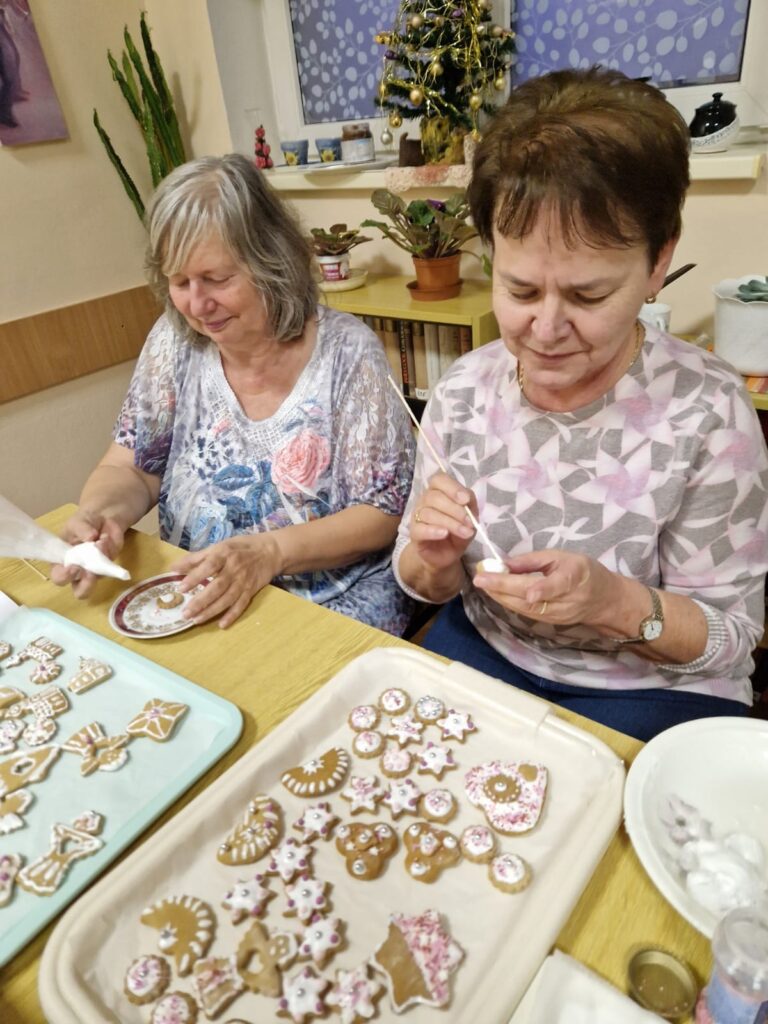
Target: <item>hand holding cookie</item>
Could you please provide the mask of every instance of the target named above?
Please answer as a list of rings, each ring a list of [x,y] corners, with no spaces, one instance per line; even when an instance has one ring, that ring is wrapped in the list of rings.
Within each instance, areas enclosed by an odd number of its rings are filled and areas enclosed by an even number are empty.
[[[70,544],[94,542],[107,557],[114,560],[124,545],[124,531],[118,522],[97,512],[80,509],[65,523],[60,536]],[[100,576],[74,565],[70,566],[54,565],[51,569],[50,579],[57,585],[64,586],[71,584],[74,596],[80,599],[87,598]]]
[[[187,593],[204,582],[209,582],[188,604],[183,617],[192,619],[197,623],[204,623],[220,615],[219,626],[224,629],[233,624],[246,609],[254,596],[282,572],[282,558],[279,547],[273,536],[269,533],[233,537],[200,551],[191,552],[172,566],[172,571],[187,574],[179,586],[180,593]]]

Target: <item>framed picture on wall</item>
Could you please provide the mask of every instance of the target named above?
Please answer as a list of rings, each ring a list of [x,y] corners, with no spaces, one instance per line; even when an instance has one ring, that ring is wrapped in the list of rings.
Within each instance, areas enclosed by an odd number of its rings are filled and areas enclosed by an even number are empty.
[[[28,0],[0,0],[0,144],[10,146],[69,138],[67,128],[32,17]]]

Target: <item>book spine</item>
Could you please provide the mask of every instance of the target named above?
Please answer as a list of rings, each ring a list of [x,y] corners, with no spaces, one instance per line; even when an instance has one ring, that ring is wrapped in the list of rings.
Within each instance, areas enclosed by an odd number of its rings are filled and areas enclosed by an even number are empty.
[[[406,396],[412,395],[415,384],[415,369],[413,356],[412,327],[411,321],[402,319],[399,323],[399,341],[403,391]]]
[[[425,324],[421,321],[412,321],[412,339],[415,377],[413,391],[415,397],[424,400],[429,399],[429,390],[425,336]]]
[[[460,355],[460,347],[458,329],[457,325],[445,324],[438,325],[438,335],[440,359],[441,378]]]
[[[440,361],[438,331],[438,325],[430,322],[424,322],[424,329],[425,345],[426,353],[427,385],[430,393],[440,379]]]
[[[393,378],[401,389],[403,385],[403,381],[401,367],[399,333],[398,330],[398,322],[391,318],[382,318],[382,324],[383,342],[386,356],[390,366],[390,370]]]
[[[459,325],[458,331],[459,337],[460,354],[463,355],[471,351],[473,347],[472,336],[472,328],[468,325]]]

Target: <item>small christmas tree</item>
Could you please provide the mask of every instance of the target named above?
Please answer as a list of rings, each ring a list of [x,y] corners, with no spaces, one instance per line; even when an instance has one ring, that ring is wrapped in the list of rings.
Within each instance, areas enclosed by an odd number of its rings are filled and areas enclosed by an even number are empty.
[[[504,90],[514,47],[514,33],[492,21],[491,0],[402,0],[393,30],[378,33],[374,39],[386,48],[377,104],[388,113],[389,126],[397,129],[405,119],[421,119],[422,144],[428,162],[441,162],[432,158],[439,150],[439,143],[430,136],[454,135],[472,131],[477,138],[479,113],[493,111],[492,94]]]
[[[255,164],[260,169],[268,169],[273,167],[273,162],[270,155],[271,151],[271,147],[265,142],[265,130],[262,124],[255,131],[255,144],[254,148],[255,156]]]

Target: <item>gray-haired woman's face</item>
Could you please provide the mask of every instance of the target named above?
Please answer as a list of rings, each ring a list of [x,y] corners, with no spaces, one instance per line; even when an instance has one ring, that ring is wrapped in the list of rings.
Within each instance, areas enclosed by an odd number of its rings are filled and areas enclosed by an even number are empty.
[[[220,348],[233,350],[251,346],[269,338],[270,332],[264,301],[243,268],[219,239],[210,239],[197,244],[184,265],[168,277],[169,295],[174,306],[194,330],[210,339]]]

